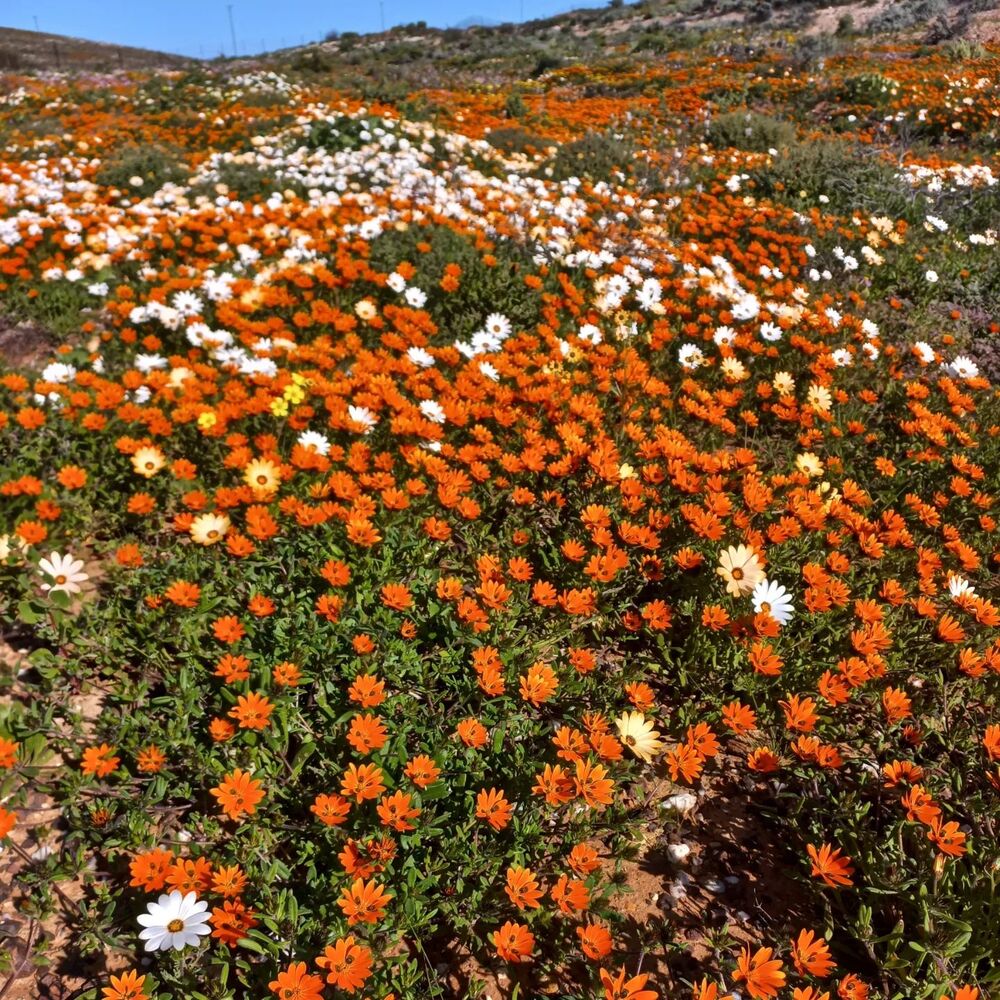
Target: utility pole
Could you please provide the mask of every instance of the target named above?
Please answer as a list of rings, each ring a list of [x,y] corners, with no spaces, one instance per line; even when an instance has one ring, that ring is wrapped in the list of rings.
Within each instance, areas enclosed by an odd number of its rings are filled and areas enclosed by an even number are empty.
[[[227,7],[232,43],[233,53],[234,57],[238,55],[237,48],[236,33],[235,31],[233,13],[233,3],[228,3]]]
[[[39,27],[39,23],[37,15],[33,15],[33,19],[36,33],[40,31]]]
[[[381,30],[384,34],[385,30],[384,5],[384,0],[379,0]]]

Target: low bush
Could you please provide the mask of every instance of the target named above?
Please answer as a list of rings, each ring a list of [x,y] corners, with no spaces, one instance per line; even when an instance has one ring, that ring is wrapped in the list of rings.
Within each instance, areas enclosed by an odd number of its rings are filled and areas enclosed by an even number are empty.
[[[785,148],[794,141],[796,134],[795,126],[790,123],[754,112],[741,112],[735,111],[716,116],[709,122],[706,132],[706,142],[718,149],[733,148],[757,152]]]

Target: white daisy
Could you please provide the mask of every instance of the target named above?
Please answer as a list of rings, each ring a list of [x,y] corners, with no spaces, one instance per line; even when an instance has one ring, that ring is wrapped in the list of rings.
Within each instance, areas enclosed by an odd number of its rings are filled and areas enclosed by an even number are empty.
[[[502,341],[508,337],[512,330],[512,326],[511,322],[505,315],[498,313],[493,313],[487,316],[484,325],[485,330]]]
[[[348,407],[348,416],[351,421],[366,427],[366,432],[376,425],[378,421],[377,417],[371,410],[366,407],[352,405]]]
[[[187,290],[178,291],[172,298],[171,305],[181,316],[188,317],[192,317],[200,315],[203,308],[203,304],[200,298],[193,293]]]
[[[660,302],[662,297],[662,288],[658,280],[654,278],[648,278],[643,282],[642,286],[636,294],[636,298],[643,309],[650,309],[656,304]]]
[[[70,382],[75,376],[77,372],[76,368],[71,365],[59,362],[53,362],[44,368],[41,374],[42,381],[52,383],[61,384]]]
[[[443,424],[445,421],[445,413],[440,404],[433,400],[425,400],[420,403],[420,412],[429,420],[438,424]]]
[[[407,357],[411,362],[419,367],[430,367],[435,365],[435,359],[426,349],[415,346],[408,348]]]
[[[971,379],[977,377],[979,373],[978,366],[970,359],[966,356],[960,355],[954,359],[949,367],[951,371],[958,377],[964,379]]]
[[[703,363],[704,359],[704,354],[695,344],[685,344],[680,349],[678,353],[678,360],[681,366],[686,369],[691,370],[695,369]]]
[[[731,310],[734,319],[738,322],[746,322],[753,319],[758,315],[760,306],[757,298],[751,294],[745,294],[733,303]]]
[[[184,895],[177,889],[168,894],[160,895],[157,901],[148,904],[147,913],[139,915],[138,922],[144,927],[139,936],[145,943],[145,951],[166,950],[172,948],[179,951],[190,945],[198,945],[200,937],[210,934],[206,901],[198,900],[194,891]]]
[[[411,286],[405,290],[404,297],[407,303],[411,308],[420,309],[425,305],[427,297],[423,291],[415,286]]]
[[[315,431],[304,431],[297,439],[298,444],[306,448],[310,448],[316,451],[319,455],[323,456],[327,455],[330,449],[330,442],[327,437]]]
[[[948,579],[948,586],[951,597],[955,599],[962,597],[975,597],[975,591],[968,580],[958,575],[950,575]]]
[[[82,572],[84,562],[68,554],[63,555],[53,551],[48,559],[44,558],[39,561],[38,568],[40,572],[52,579],[53,583],[43,582],[41,586],[43,590],[52,592],[61,591],[68,593],[79,593],[81,589],[79,585],[89,579],[89,574]]]
[[[752,592],[752,602],[755,613],[765,612],[782,625],[786,624],[794,614],[794,606],[789,592],[782,586],[774,582],[765,580],[760,581],[754,588]]]

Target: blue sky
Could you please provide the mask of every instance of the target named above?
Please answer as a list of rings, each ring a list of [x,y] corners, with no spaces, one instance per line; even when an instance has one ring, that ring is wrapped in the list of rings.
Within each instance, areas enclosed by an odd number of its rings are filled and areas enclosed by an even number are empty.
[[[233,54],[226,0],[16,0],[0,14],[1,26],[35,30],[36,24],[40,31],[205,57]],[[231,0],[239,54],[252,53],[318,40],[330,30],[367,32],[380,30],[380,0],[328,2],[321,0]],[[422,20],[433,26],[448,27],[472,16],[504,21],[542,17],[576,7],[604,5],[603,0],[381,0],[386,26]]]

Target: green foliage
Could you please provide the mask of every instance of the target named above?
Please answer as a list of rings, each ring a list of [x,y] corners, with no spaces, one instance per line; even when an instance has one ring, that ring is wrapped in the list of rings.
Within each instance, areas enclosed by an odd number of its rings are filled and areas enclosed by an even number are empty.
[[[867,32],[871,34],[891,33],[905,31],[926,24],[935,18],[949,13],[948,0],[896,0],[875,14],[868,23]]]
[[[796,134],[795,126],[788,122],[754,112],[741,112],[735,111],[716,116],[709,122],[706,132],[706,141],[716,149],[734,148],[762,153],[772,148],[782,150],[794,141]]]
[[[570,142],[561,144],[551,158],[539,168],[539,175],[557,181],[564,181],[572,178],[587,179],[593,182],[623,183],[632,172],[635,151],[634,146],[622,137],[611,133],[590,132],[581,138]]]
[[[498,240],[493,251],[497,263],[488,267],[466,236],[448,227],[438,226],[412,226],[402,230],[388,230],[371,243],[370,262],[376,270],[389,273],[402,261],[408,261],[418,267],[414,282],[426,292],[435,314],[450,338],[466,337],[479,328],[485,316],[503,307],[503,311],[517,328],[531,328],[540,318],[538,297],[524,283],[524,276],[531,271],[531,257],[528,249],[509,240]],[[448,263],[457,264],[462,270],[460,295],[443,293],[438,286]],[[429,245],[429,250],[418,249],[419,244]]]
[[[887,105],[898,92],[899,85],[893,80],[878,73],[866,73],[846,78],[835,94],[835,98],[851,103],[879,107]]]
[[[380,119],[364,119],[347,115],[338,115],[322,120],[314,121],[309,127],[305,140],[307,148],[316,150],[321,149],[333,153],[357,148],[372,141],[372,128],[386,128],[386,123]]]
[[[510,92],[505,101],[505,113],[506,117],[518,120],[523,119],[527,114],[528,109],[520,92],[515,89]]]
[[[505,154],[527,154],[541,150],[551,145],[550,141],[519,127],[511,127],[491,130],[485,137],[486,141],[494,148]]]
[[[799,208],[823,205],[827,211],[842,215],[859,212],[881,215],[907,215],[914,200],[912,190],[898,177],[898,168],[880,152],[848,140],[827,139],[818,141],[797,142],[784,146],[763,166],[750,171],[756,192]]]
[[[107,159],[103,160],[95,175],[95,181],[104,186],[117,188],[139,196],[149,195],[167,183],[182,183],[187,179],[188,173],[183,152],[175,147],[159,144],[125,146],[113,152]],[[134,177],[142,180],[140,185],[133,184]]]
[[[547,52],[543,52],[538,57],[530,74],[531,78],[538,78],[550,70],[557,69],[563,65],[563,60],[559,55]]]

